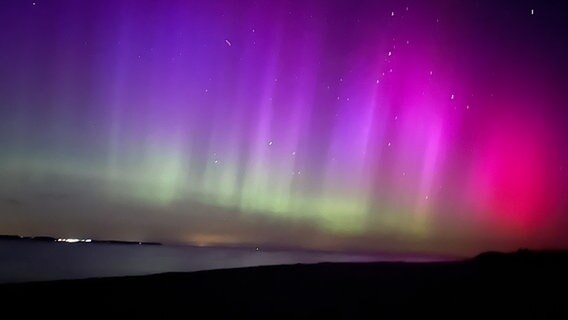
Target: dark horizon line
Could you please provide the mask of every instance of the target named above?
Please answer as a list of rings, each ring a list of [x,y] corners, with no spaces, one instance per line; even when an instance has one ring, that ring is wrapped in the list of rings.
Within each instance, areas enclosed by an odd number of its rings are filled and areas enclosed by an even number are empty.
[[[324,250],[267,246],[261,247],[248,244],[236,245],[200,245],[184,243],[168,243],[149,241],[135,241],[108,239],[80,238],[64,238],[49,236],[27,236],[8,234],[0,234],[0,240],[12,240],[46,242],[50,242],[66,244],[107,244],[130,245],[173,246],[180,246],[202,248],[253,249],[251,250],[260,251],[266,249],[273,251],[287,250],[296,250],[306,252],[311,252],[336,254],[347,253],[355,255],[361,254],[368,255],[394,255],[420,256],[436,258],[440,258],[446,260],[465,260],[488,255],[513,254],[524,253],[547,252],[568,252],[568,249],[532,249],[521,247],[514,251],[508,251],[486,250],[470,256],[462,256],[443,254],[404,252],[375,251],[371,252],[357,251],[352,252]],[[58,241],[60,239],[75,239],[80,241],[73,242]]]
[[[6,235],[0,234],[0,240],[23,240],[43,242],[53,242],[67,244],[84,244],[95,243],[143,245],[153,245],[178,246],[200,248],[214,248],[237,249],[249,249],[257,251],[298,251],[312,253],[337,254],[364,255],[374,255],[393,256],[402,255],[412,257],[426,257],[445,261],[469,259],[478,255],[463,255],[436,253],[404,251],[396,252],[385,250],[381,251],[375,250],[334,250],[318,249],[299,247],[292,247],[272,245],[265,245],[245,243],[235,244],[220,244],[200,245],[195,243],[173,242],[141,241],[86,238],[67,238],[41,235],[39,236]],[[89,242],[80,242],[70,243],[62,241],[56,241],[59,239],[89,239]]]
[[[99,243],[123,244],[142,245],[164,245],[159,242],[137,241],[115,240],[103,239],[81,238],[62,238],[50,236],[33,236],[11,235],[0,235],[0,240],[20,240],[44,242],[69,243],[76,244]],[[80,241],[75,242],[57,241],[61,239],[76,239]],[[88,240],[90,241],[83,241]]]

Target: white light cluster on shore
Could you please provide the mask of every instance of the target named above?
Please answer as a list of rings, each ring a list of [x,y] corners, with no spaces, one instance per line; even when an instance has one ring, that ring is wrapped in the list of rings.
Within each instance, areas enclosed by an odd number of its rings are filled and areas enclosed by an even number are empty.
[[[57,243],[58,242],[75,243],[82,242],[89,243],[93,241],[90,239],[85,239],[67,238],[61,238],[57,239]]]

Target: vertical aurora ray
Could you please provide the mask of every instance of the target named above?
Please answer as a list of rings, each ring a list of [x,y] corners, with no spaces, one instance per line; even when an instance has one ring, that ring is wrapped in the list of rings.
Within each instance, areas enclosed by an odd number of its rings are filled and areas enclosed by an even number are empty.
[[[4,200],[0,213],[7,221],[0,231],[64,233],[76,222],[103,220],[104,227],[85,227],[82,232],[120,238],[146,234],[167,241],[202,238],[323,248],[390,249],[460,252],[503,247],[554,245],[568,240],[559,230],[568,223],[563,191],[568,184],[565,143],[568,114],[560,74],[567,69],[563,58],[566,47],[546,42],[544,35],[556,30],[541,20],[564,21],[552,7],[535,11],[548,17],[527,14],[524,1],[496,5],[495,13],[513,8],[510,24],[488,30],[480,21],[497,24],[500,18],[481,8],[491,2],[410,2],[403,6],[394,1],[352,3],[348,1],[168,1],[103,1],[95,2],[43,1],[32,7],[22,2],[4,3],[0,15],[5,30],[0,37],[7,48],[0,53],[0,109],[0,196],[27,204],[17,207]],[[36,194],[68,194],[77,213],[57,213],[64,201],[56,207]],[[44,205],[50,215],[48,223],[36,210]],[[527,39],[516,37],[521,27]]]

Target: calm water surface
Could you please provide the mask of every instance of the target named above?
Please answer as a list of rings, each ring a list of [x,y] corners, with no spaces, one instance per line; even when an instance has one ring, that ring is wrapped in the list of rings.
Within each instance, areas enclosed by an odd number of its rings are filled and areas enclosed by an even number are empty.
[[[399,255],[373,255],[314,252],[265,250],[258,251],[248,248],[213,248],[209,247],[130,245],[102,244],[71,244],[16,241],[0,241],[0,283],[99,277],[153,274],[167,272],[185,272],[205,270],[253,266],[304,263],[333,262],[405,261],[409,262],[447,260],[443,258],[421,256]]]

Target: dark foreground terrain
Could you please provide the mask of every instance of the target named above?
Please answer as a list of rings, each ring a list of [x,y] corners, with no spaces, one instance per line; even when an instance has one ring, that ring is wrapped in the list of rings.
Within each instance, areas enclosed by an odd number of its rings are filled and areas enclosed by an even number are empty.
[[[115,317],[115,310],[132,314],[157,315],[161,318],[178,317],[204,319],[216,317],[234,318],[238,315],[248,317],[257,316],[295,318],[363,318],[367,316],[387,316],[397,318],[408,316],[432,319],[442,318],[533,319],[559,318],[568,319],[568,252],[538,252],[521,251],[511,254],[487,253],[466,261],[442,263],[344,263],[263,267],[184,273],[174,273],[146,276],[0,285],[1,303],[4,315],[10,310],[16,310],[21,315],[32,313],[42,315],[74,312],[80,317],[101,313],[110,319]]]

